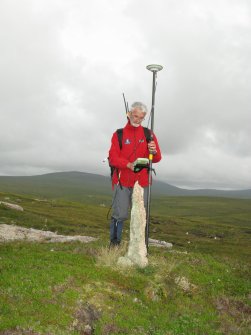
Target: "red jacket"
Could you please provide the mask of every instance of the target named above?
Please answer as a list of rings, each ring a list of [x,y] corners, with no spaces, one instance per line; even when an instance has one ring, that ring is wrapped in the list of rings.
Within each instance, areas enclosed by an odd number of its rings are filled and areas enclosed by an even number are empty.
[[[118,184],[118,174],[121,185],[127,187],[133,187],[137,180],[141,186],[144,187],[148,186],[148,172],[146,168],[137,173],[135,173],[127,167],[128,162],[134,162],[138,158],[149,158],[149,152],[145,136],[143,127],[141,125],[138,127],[133,127],[128,120],[127,125],[123,128],[122,149],[120,149],[117,132],[114,133],[111,140],[111,147],[109,151],[109,161],[110,165],[116,167],[119,173],[114,172],[112,179],[112,184]],[[153,133],[153,139],[156,145],[157,153],[153,157],[153,163],[159,162],[161,159],[161,154],[157,139]]]

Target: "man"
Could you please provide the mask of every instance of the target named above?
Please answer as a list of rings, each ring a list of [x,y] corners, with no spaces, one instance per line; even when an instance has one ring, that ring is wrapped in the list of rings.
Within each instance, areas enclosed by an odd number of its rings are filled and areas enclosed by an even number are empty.
[[[147,143],[144,130],[141,124],[145,117],[147,112],[146,106],[140,102],[136,102],[132,104],[131,109],[127,114],[128,122],[123,129],[122,145],[121,149],[120,146],[117,131],[112,135],[111,146],[109,152],[109,164],[115,168],[112,178],[112,184],[114,189],[114,193],[112,205],[112,215],[110,227],[110,237],[111,245],[119,245],[121,241],[123,227],[123,223],[128,217],[128,212],[131,202],[132,193],[135,182],[138,181],[139,185],[144,188],[144,202],[146,208],[147,200],[148,174],[148,170],[145,168],[138,172],[134,172],[134,163],[137,158],[149,158],[149,153],[153,154],[153,163],[159,162],[161,159],[161,153],[156,136],[152,133],[152,139]]]

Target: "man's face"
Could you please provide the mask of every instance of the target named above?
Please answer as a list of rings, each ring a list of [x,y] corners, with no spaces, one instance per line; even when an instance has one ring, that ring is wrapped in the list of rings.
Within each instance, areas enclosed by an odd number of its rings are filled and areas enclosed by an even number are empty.
[[[137,127],[141,124],[145,117],[146,113],[142,111],[142,110],[138,108],[134,108],[133,110],[129,112],[129,119],[132,126]]]

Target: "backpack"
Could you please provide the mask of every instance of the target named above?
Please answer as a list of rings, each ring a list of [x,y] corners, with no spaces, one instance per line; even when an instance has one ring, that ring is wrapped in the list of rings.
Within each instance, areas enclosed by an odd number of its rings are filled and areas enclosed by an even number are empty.
[[[118,128],[116,132],[118,137],[118,139],[120,150],[122,149],[123,130],[123,128]],[[147,143],[151,141],[152,139],[152,137],[150,129],[146,127],[143,127],[144,133]],[[111,179],[115,171],[118,173],[118,169],[116,167],[112,166],[109,164],[111,172]],[[108,156],[108,160],[109,162],[109,158]]]

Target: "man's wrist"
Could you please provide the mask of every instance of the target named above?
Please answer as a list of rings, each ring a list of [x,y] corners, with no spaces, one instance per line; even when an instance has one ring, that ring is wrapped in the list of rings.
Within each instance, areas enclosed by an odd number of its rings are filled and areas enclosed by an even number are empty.
[[[150,154],[155,155],[157,154],[157,150],[150,150]]]

